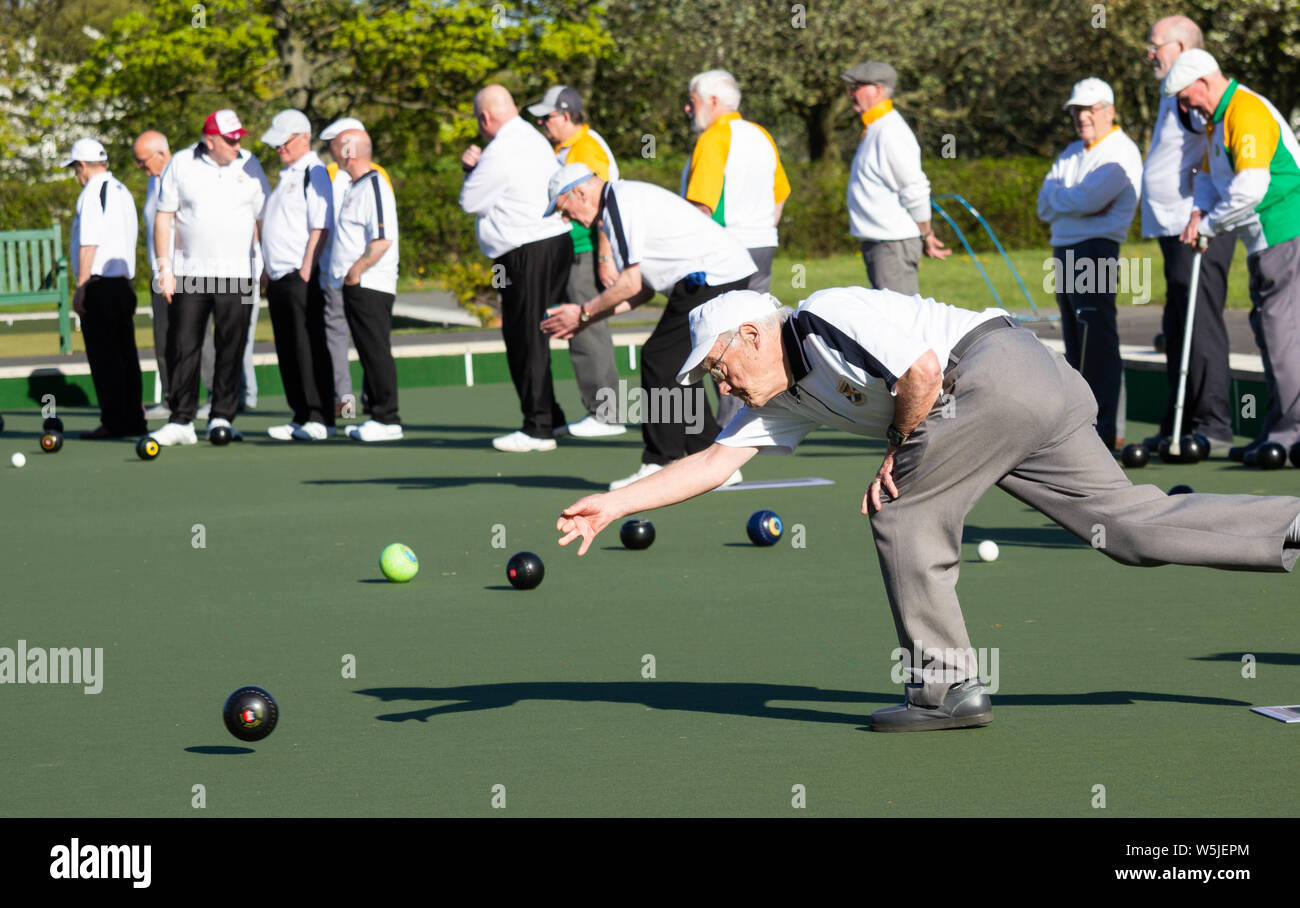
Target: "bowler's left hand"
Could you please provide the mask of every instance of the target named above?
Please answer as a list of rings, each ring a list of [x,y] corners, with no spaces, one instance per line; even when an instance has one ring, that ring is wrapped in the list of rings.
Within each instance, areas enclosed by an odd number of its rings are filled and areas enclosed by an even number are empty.
[[[869,486],[863,498],[861,513],[865,515],[870,515],[882,509],[883,503],[881,496],[882,488],[890,494],[892,500],[898,498],[899,494],[892,475],[895,461],[895,453],[893,449],[887,452],[875,478]]]
[[[580,330],[580,305],[568,303],[552,307],[547,310],[549,317],[542,321],[541,326],[545,334],[561,339],[568,339],[574,336]]]
[[[946,248],[946,246],[932,233],[923,240],[923,249],[924,253],[927,257],[941,260],[952,254],[952,250]]]

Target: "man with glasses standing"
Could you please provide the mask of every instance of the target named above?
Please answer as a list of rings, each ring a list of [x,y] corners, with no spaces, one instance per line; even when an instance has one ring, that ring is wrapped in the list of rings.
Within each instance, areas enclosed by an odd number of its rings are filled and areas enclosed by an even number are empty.
[[[146,409],[146,419],[167,419],[171,414],[166,403],[170,388],[169,373],[166,357],[166,345],[169,305],[159,291],[157,264],[161,258],[170,256],[171,246],[160,256],[155,253],[154,240],[154,225],[156,217],[160,176],[172,157],[167,139],[161,132],[149,130],[139,135],[133,146],[133,156],[137,167],[143,170],[148,176],[145,205],[143,210],[147,253],[152,272],[151,297],[155,360],[163,402]]]
[[[1163,257],[1166,295],[1162,321],[1169,392],[1158,435],[1143,440],[1147,447],[1157,451],[1161,440],[1172,435],[1194,250],[1180,241],[1180,234],[1190,218],[1193,206],[1193,171],[1200,165],[1206,149],[1206,122],[1196,111],[1183,111],[1174,97],[1161,97],[1143,170],[1141,198],[1141,236],[1157,239]],[[1224,319],[1228,274],[1234,252],[1236,233],[1229,231],[1212,239],[1202,254],[1185,397],[1183,433],[1198,432],[1209,438],[1211,455],[1226,454],[1233,444],[1233,427],[1228,335]],[[1151,28],[1146,54],[1159,81],[1164,79],[1176,59],[1186,50],[1202,48],[1202,32],[1193,21],[1180,15],[1159,19]]]
[[[868,60],[841,74],[854,110],[861,118],[864,132],[851,165],[847,196],[852,236],[858,239],[871,286],[907,294],[919,294],[918,267],[921,255],[941,260],[951,254],[931,229],[930,184],[922,168],[920,148],[911,129],[893,107],[892,99],[897,83],[897,72],[887,63]]]
[[[166,356],[171,370],[170,422],[151,434],[161,445],[196,444],[193,422],[198,408],[198,376],[200,351],[208,317],[214,318],[215,358],[211,411],[207,426],[209,438],[217,428],[229,429],[236,440],[242,436],[230,426],[238,406],[241,361],[249,329],[248,306],[255,305],[259,274],[255,267],[255,252],[265,201],[271,189],[259,161],[239,145],[246,131],[233,110],[221,109],[206,118],[201,141],[176,153],[161,175],[157,217],[154,228],[160,291],[171,306]],[[165,252],[173,222],[176,230],[176,250],[171,258]]]
[[[331,223],[332,189],[326,167],[311,149],[311,124],[302,112],[291,109],[278,113],[261,141],[275,148],[284,167],[276,188],[267,201],[263,233],[263,255],[268,278],[267,295],[280,374],[292,417],[290,423],[271,427],[267,433],[276,440],[320,440],[336,435],[332,372],[325,334],[324,297],[320,284],[319,260]]]
[[[1093,391],[1098,405],[1096,429],[1103,442],[1112,449],[1123,444],[1123,364],[1120,356],[1115,297],[1120,265],[1119,250],[1135,211],[1142,178],[1141,154],[1134,142],[1115,125],[1114,96],[1109,84],[1094,77],[1076,83],[1064,107],[1069,111],[1079,138],[1059,155],[1045,179],[1038,197],[1038,217],[1050,225],[1056,272],[1056,283],[1067,362],[1081,373]]]

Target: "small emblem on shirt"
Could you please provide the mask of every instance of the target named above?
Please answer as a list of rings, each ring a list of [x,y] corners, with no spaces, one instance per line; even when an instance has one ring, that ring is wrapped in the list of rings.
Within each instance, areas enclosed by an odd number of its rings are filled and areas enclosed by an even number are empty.
[[[846,380],[842,380],[838,387],[838,392],[845,397],[848,402],[855,406],[861,406],[865,404],[866,400],[866,396],[863,391],[859,390],[851,385]]]

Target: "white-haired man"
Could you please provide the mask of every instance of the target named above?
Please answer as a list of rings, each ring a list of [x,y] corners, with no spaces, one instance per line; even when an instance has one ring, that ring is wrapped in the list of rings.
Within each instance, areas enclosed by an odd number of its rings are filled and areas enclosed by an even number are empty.
[[[160,176],[172,157],[168,141],[164,134],[155,130],[146,130],[137,137],[132,150],[136,166],[147,174],[146,198],[143,210],[146,251],[152,270],[161,257],[154,253],[154,222],[156,217]],[[166,403],[170,388],[170,379],[166,358],[169,305],[156,288],[156,269],[153,273],[155,280],[151,281],[151,298],[155,364],[162,396],[162,402],[146,410],[146,419],[166,419],[171,413]]]
[[[1300,146],[1288,122],[1269,100],[1224,75],[1213,55],[1194,48],[1177,57],[1164,81],[1163,95],[1176,97],[1181,107],[1199,112],[1211,125],[1208,152],[1194,183],[1194,207],[1181,239],[1192,246],[1226,232],[1237,231],[1247,249],[1252,306],[1250,320],[1263,360],[1271,405],[1252,444],[1229,450],[1229,457],[1255,466],[1255,454],[1263,444],[1276,443],[1288,450],[1300,441]]]
[[[986,725],[993,717],[987,689],[980,679],[956,593],[964,516],[994,484],[1044,513],[1083,540],[1091,539],[1096,523],[1109,529],[1104,555],[1129,565],[1190,564],[1237,570],[1291,571],[1300,555],[1300,498],[1241,495],[1168,495],[1154,486],[1133,486],[1093,429],[1097,403],[1079,373],[999,309],[972,312],[920,297],[852,287],[816,292],[795,311],[775,308],[771,298],[748,291],[725,294],[690,313],[690,346],[677,380],[685,383],[710,373],[746,406],[710,447],[621,490],[583,498],[563,510],[556,524],[564,546],[582,536],[581,555],[602,529],[626,515],[668,505],[704,493],[759,452],[789,454],[814,428],[825,426],[888,441],[883,461],[862,499],[861,512],[869,515],[883,578],[903,651],[938,655],[922,666],[907,664],[906,704],[879,710],[871,716],[872,731],[901,732]]]
[[[1150,144],[1143,166],[1140,209],[1142,237],[1157,239],[1163,257],[1166,295],[1162,321],[1169,392],[1158,434],[1143,442],[1154,451],[1173,428],[1194,250],[1179,240],[1193,208],[1193,173],[1205,157],[1207,122],[1195,112],[1183,110],[1173,97],[1163,97],[1157,109]],[[1233,408],[1230,397],[1229,342],[1223,315],[1226,300],[1228,275],[1236,239],[1231,232],[1214,237],[1202,254],[1185,396],[1185,417],[1180,432],[1197,432],[1208,437],[1212,455],[1226,454],[1233,441]],[[1175,60],[1186,50],[1202,48],[1203,36],[1197,24],[1183,15],[1160,18],[1151,28],[1146,53],[1158,80],[1163,80]]]
[[[931,229],[930,184],[922,168],[920,147],[910,128],[893,106],[898,74],[889,64],[875,60],[858,64],[841,74],[854,110],[860,116],[864,131],[851,165],[847,196],[851,233],[859,242],[869,281],[876,289],[888,289],[907,294],[919,293],[918,266],[922,255],[940,260],[951,254]]]

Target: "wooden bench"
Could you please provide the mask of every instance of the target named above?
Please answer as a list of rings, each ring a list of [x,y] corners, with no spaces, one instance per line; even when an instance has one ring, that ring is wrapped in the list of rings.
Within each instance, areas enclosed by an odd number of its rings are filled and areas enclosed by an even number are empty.
[[[47,303],[57,304],[61,354],[72,353],[71,332],[71,315],[68,262],[62,251],[60,226],[56,223],[49,228],[30,230],[0,231],[0,307]]]

